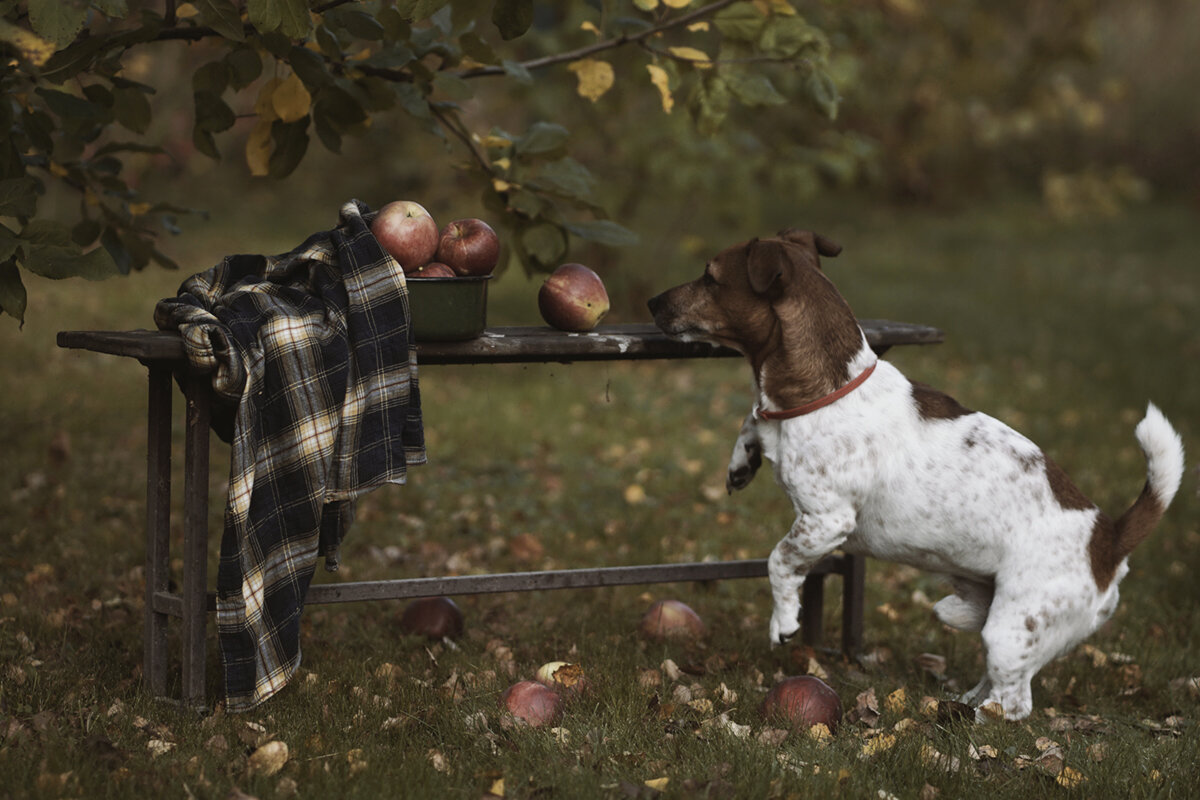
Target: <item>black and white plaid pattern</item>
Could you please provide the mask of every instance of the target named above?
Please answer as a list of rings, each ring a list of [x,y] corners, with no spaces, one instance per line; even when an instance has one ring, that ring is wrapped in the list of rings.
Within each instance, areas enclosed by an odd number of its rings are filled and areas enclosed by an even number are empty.
[[[407,287],[400,265],[383,250],[368,228],[373,212],[355,200],[342,207],[338,228],[312,236],[292,252],[278,256],[236,255],[184,282],[177,297],[160,301],[154,313],[159,329],[179,329],[192,366],[212,373],[217,403],[213,427],[221,428],[222,409],[233,419],[230,479],[217,580],[217,624],[224,669],[227,710],[251,710],[285,686],[300,664],[299,619],[318,553],[332,560],[353,514],[353,498],[386,483],[405,483],[407,466],[425,462],[415,351],[411,333]]]

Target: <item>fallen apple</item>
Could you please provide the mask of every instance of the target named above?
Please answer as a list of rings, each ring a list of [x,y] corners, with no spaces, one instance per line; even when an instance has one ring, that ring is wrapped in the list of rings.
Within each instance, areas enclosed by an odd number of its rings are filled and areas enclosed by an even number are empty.
[[[413,201],[395,201],[382,206],[371,224],[371,231],[384,249],[399,263],[406,274],[414,272],[431,261],[438,247],[439,229],[433,218],[423,206]]]
[[[463,615],[454,601],[447,597],[431,597],[414,600],[405,608],[400,620],[400,628],[406,634],[424,636],[432,640],[441,640],[445,638],[455,639],[463,634]]]
[[[414,272],[408,272],[409,277],[424,278],[451,278],[459,276],[451,267],[443,263],[435,261],[425,265]]]
[[[545,281],[538,293],[538,308],[544,320],[550,325],[561,330],[573,332],[584,332],[592,330],[609,311],[610,303],[604,284],[598,275],[586,266],[576,263],[560,265]]]
[[[474,218],[454,220],[442,229],[435,257],[438,261],[446,264],[458,275],[466,276],[490,274],[497,266],[500,249],[499,237],[490,225],[482,220]]]
[[[832,688],[816,677],[805,675],[785,678],[773,686],[762,703],[761,713],[767,719],[806,729],[822,723],[831,732],[835,731],[842,715],[841,699]]]
[[[670,599],[656,601],[641,618],[640,631],[647,637],[654,640],[675,639],[695,639],[704,635],[705,627],[700,617],[686,604],[677,600]]]
[[[580,665],[561,661],[554,661],[542,665],[535,674],[536,680],[549,688],[559,692],[568,697],[573,697],[583,693],[588,689],[589,684]]]
[[[537,681],[525,680],[512,685],[502,693],[500,700],[501,706],[515,716],[533,727],[539,727],[553,723],[559,718],[562,708],[562,700],[559,694],[552,689]]]

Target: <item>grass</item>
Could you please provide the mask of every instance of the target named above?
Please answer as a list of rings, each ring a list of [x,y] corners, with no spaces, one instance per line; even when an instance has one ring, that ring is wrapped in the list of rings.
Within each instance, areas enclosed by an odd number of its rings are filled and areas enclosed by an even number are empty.
[[[1196,574],[1200,568],[1196,473],[1192,470],[1161,528],[1134,555],[1118,615],[1076,653],[1046,667],[1035,682],[1035,714],[1025,722],[979,726],[936,716],[922,699],[945,700],[973,684],[983,666],[978,639],[934,623],[927,607],[943,588],[936,578],[875,561],[869,564],[865,659],[851,664],[829,649],[766,646],[769,593],[764,580],[458,598],[468,626],[456,649],[400,635],[398,603],[310,607],[304,619],[304,665],[294,684],[252,715],[194,714],[146,697],[140,688],[141,540],[144,484],[144,372],[137,364],[55,348],[57,329],[149,327],[153,301],[172,293],[182,276],[158,272],[98,285],[36,283],[26,330],[0,320],[7,389],[0,403],[0,503],[4,503],[0,594],[0,797],[232,796],[479,797],[502,785],[506,797],[873,797],[1187,797],[1194,793],[1198,698]],[[744,365],[721,363],[428,368],[421,373],[431,460],[404,488],[377,491],[362,501],[337,580],[765,556],[789,522],[789,504],[767,476],[733,499],[723,493],[725,459],[749,396]],[[1189,453],[1200,452],[1200,374],[1190,366],[1200,353],[1196,210],[1162,203],[1117,221],[1058,228],[1021,204],[941,218],[893,211],[818,210],[805,222],[847,245],[844,255],[825,264],[860,315],[928,322],[947,331],[946,345],[890,353],[903,370],[1027,431],[1104,507],[1119,513],[1144,482],[1144,465],[1131,431],[1151,398],[1181,430]],[[874,725],[849,721],[827,742],[794,733],[782,742],[756,709],[775,678],[823,669],[848,710],[873,689],[881,713]],[[511,728],[497,709],[499,692],[550,659],[583,663],[593,690],[570,706],[556,731]],[[637,620],[653,598],[684,599],[704,617],[710,633],[696,644],[651,644],[636,635]],[[514,274],[493,286],[492,322],[532,322],[533,285]],[[277,775],[254,775],[248,755],[269,739],[286,742],[290,759]],[[637,278],[660,289],[697,268],[679,253],[658,271]],[[219,242],[200,238],[183,260],[206,267],[223,252]],[[219,518],[227,453],[213,453],[213,520]],[[914,663],[923,652],[945,656],[946,672],[936,677]],[[839,612],[829,603],[826,646],[835,647]],[[271,233],[279,240],[238,249],[282,250],[290,232]],[[211,656],[209,692],[220,692],[216,656]]]

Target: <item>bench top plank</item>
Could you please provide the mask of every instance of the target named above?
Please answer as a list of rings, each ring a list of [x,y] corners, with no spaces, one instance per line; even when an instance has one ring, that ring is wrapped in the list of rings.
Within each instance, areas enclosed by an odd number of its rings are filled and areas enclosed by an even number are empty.
[[[420,342],[417,347],[419,364],[458,364],[517,363],[727,357],[740,355],[733,350],[697,342],[682,342],[666,335],[647,322],[619,325],[603,325],[588,333],[569,333],[542,326],[495,327],[486,329],[480,337],[471,340],[451,342]],[[186,360],[181,336],[174,332],[134,330],[130,331],[61,331],[56,338],[58,346],[138,359],[143,362],[182,362]],[[943,341],[943,332],[930,326],[882,320],[859,320],[869,344],[878,351],[896,345],[935,344]]]

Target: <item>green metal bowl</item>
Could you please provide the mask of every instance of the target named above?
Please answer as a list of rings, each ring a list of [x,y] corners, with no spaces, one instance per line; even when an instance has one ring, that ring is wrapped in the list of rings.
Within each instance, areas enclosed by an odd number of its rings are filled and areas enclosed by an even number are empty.
[[[416,341],[460,341],[478,337],[486,327],[487,283],[491,275],[484,276],[407,278],[411,316]]]

